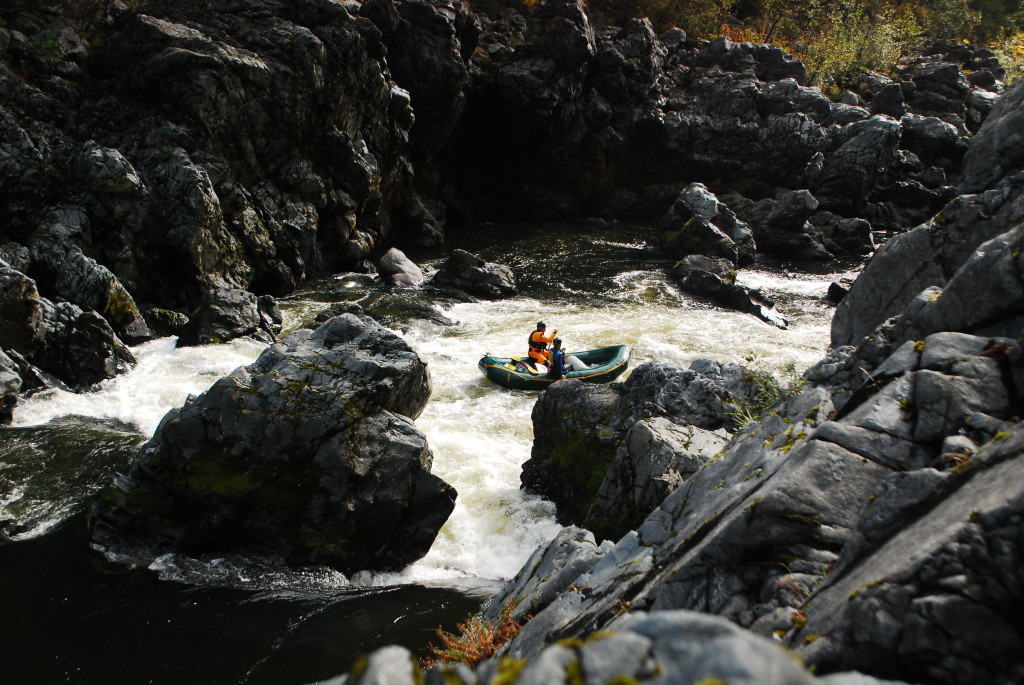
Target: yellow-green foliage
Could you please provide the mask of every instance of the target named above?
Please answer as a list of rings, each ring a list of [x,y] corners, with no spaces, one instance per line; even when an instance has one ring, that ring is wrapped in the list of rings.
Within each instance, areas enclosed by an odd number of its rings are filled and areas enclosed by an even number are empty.
[[[1024,0],[925,0],[918,2],[895,0],[589,0],[594,22],[620,24],[630,18],[648,17],[658,32],[677,25],[692,38],[710,39],[723,34],[735,40],[777,44],[805,62],[812,83],[832,92],[841,88],[845,77],[863,68],[887,72],[904,59],[912,49],[931,37],[987,44],[1005,61],[1008,81],[1024,72]]]
[[[1024,75],[1024,30],[1018,29],[1011,34],[1003,38],[995,44],[994,49],[1006,71],[1006,83],[1011,83]]]

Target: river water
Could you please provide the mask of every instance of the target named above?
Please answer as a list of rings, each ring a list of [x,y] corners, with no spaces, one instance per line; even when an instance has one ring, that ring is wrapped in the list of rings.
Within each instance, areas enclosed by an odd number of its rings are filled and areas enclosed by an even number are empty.
[[[569,351],[623,342],[633,347],[632,368],[654,358],[684,365],[697,358],[740,362],[790,380],[825,352],[832,309],[823,299],[829,282],[849,273],[837,268],[815,274],[795,273],[779,262],[741,271],[740,281],[773,294],[792,325],[782,331],[746,315],[720,310],[678,292],[664,276],[669,263],[647,246],[653,236],[629,227],[560,226],[503,226],[500,235],[458,235],[450,242],[515,270],[521,295],[506,301],[453,304],[427,292],[390,292],[360,276],[344,274],[312,284],[282,303],[289,328],[300,325],[334,302],[355,302],[404,337],[429,363],[434,393],[418,421],[435,455],[433,471],[458,489],[458,505],[427,556],[399,573],[346,577],[327,569],[288,569],[267,560],[223,557],[194,559],[171,555],[154,560],[133,559],[90,548],[86,514],[91,497],[118,472],[123,472],[165,412],[259,354],[261,348],[248,342],[176,350],[173,339],[156,340],[136,348],[138,367],[92,393],[80,395],[49,391],[20,402],[13,427],[0,431],[0,516],[17,518],[27,527],[17,543],[0,548],[0,643],[6,646],[2,671],[15,682],[136,683],[308,683],[345,672],[357,656],[384,644],[402,644],[423,656],[437,626],[449,628],[475,610],[557,530],[552,504],[519,491],[519,468],[531,453],[533,392],[501,390],[481,377],[475,363],[484,353],[523,354],[527,337],[539,319],[556,329]],[[442,253],[427,251],[408,255],[429,269],[440,265]]]

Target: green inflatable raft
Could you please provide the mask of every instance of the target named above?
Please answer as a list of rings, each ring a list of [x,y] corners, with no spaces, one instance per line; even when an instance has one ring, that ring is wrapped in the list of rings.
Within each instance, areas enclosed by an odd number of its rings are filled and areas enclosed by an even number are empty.
[[[607,383],[617,378],[627,369],[630,357],[630,348],[626,345],[614,345],[596,349],[570,353],[591,367],[589,369],[568,372],[565,377],[593,383]],[[478,368],[490,381],[507,388],[533,390],[542,390],[558,379],[544,374],[537,374],[518,362],[520,358],[503,358],[485,354],[478,363]]]

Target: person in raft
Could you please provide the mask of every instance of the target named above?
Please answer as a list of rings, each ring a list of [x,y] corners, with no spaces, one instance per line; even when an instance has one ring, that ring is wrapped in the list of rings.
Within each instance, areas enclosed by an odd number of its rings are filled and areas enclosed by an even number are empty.
[[[566,373],[570,371],[581,370],[590,368],[587,364],[574,355],[568,355],[562,347],[562,340],[556,337],[553,341],[553,345],[550,357],[550,368],[549,375],[562,379],[566,377]]]
[[[556,328],[550,335],[545,335],[546,325],[543,321],[538,321],[537,326],[535,331],[531,333],[528,339],[528,363],[535,367],[538,363],[545,369],[536,369],[541,372],[545,372],[549,357],[548,346],[556,336],[558,332]]]

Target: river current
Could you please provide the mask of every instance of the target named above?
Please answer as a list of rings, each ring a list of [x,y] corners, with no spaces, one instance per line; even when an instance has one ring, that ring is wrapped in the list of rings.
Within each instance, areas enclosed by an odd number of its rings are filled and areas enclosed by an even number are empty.
[[[633,348],[631,368],[655,358],[685,366],[698,357],[737,362],[792,380],[826,351],[832,308],[823,298],[830,282],[846,274],[842,269],[798,273],[777,262],[740,271],[740,281],[773,295],[791,327],[782,331],[747,315],[722,310],[680,293],[665,276],[669,263],[648,246],[653,237],[630,227],[560,226],[504,226],[500,236],[458,235],[450,242],[515,270],[521,294],[505,301],[454,304],[423,291],[387,291],[364,276],[344,274],[312,284],[281,303],[289,329],[307,323],[332,302],[356,302],[385,325],[400,333],[429,364],[434,393],[418,422],[435,454],[433,471],[459,490],[456,508],[426,557],[398,573],[346,577],[325,568],[289,569],[265,560],[226,557],[137,559],[90,547],[86,518],[90,498],[118,472],[125,471],[139,446],[153,433],[164,413],[258,355],[262,347],[246,342],[178,350],[173,339],[154,340],[135,349],[140,364],[129,373],[81,396],[50,390],[19,402],[13,427],[0,430],[0,518],[17,517],[28,529],[0,551],[0,642],[6,646],[3,670],[17,682],[132,683],[309,683],[345,672],[357,656],[385,644],[401,644],[423,656],[437,626],[448,629],[474,611],[558,529],[552,504],[519,491],[519,472],[532,447],[531,411],[536,393],[501,389],[481,377],[475,363],[485,353],[522,354],[535,323],[543,319],[570,351],[624,342]],[[429,270],[440,265],[443,253],[427,251],[407,254]]]

